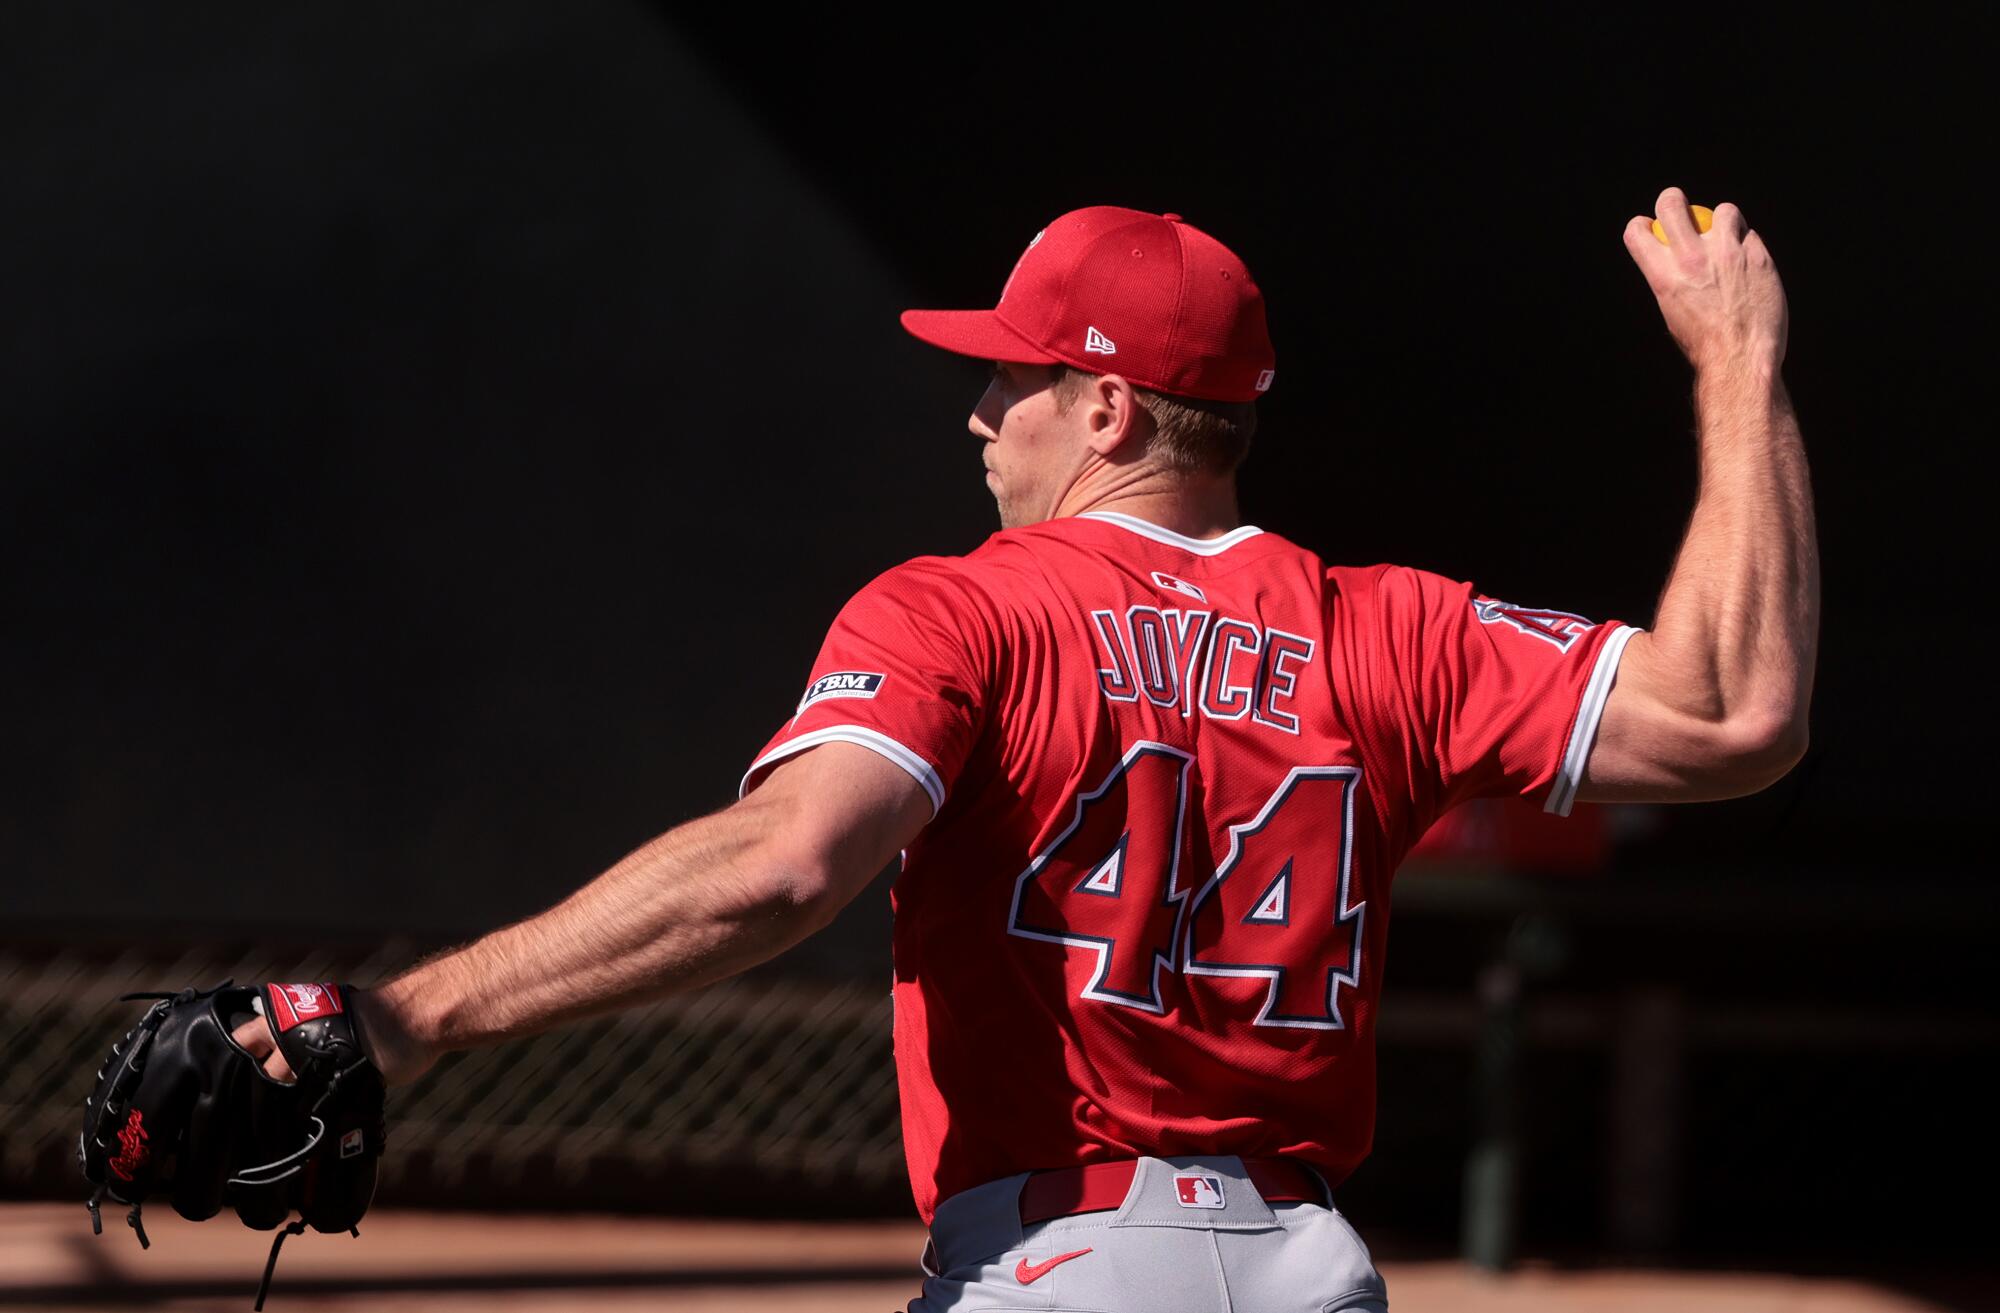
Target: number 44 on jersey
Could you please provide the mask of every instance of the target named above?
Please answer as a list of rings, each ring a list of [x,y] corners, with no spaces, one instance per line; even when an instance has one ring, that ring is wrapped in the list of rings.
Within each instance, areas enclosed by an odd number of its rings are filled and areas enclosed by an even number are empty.
[[[1192,756],[1163,743],[1134,744],[1100,787],[1078,796],[1070,825],[1017,878],[1009,930],[1016,936],[1091,951],[1096,962],[1082,997],[1161,1014],[1169,1007],[1164,991],[1177,975],[1264,979],[1268,988],[1255,1025],[1342,1030],[1341,990],[1360,983],[1366,905],[1350,900],[1352,814],[1360,770],[1351,766],[1295,766],[1253,815],[1227,826],[1228,848],[1213,870],[1191,871],[1187,830]]]

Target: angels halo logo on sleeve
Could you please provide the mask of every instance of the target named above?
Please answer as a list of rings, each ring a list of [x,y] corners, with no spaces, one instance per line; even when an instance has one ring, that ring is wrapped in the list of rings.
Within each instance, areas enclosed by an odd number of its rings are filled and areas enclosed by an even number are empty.
[[[802,713],[817,702],[839,698],[875,698],[887,677],[881,672],[837,671],[820,676],[809,686],[797,707],[797,712]]]
[[[1557,610],[1529,608],[1483,596],[1475,596],[1470,602],[1481,624],[1503,623],[1522,633],[1552,644],[1566,653],[1577,639],[1597,626],[1595,622],[1576,614]]]

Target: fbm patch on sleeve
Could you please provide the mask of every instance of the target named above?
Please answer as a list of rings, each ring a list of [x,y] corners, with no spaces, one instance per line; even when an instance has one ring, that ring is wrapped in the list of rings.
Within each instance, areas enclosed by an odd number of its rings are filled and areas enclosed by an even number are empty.
[[[1470,602],[1480,622],[1486,624],[1504,623],[1524,633],[1551,643],[1560,651],[1567,652],[1577,639],[1596,627],[1596,623],[1576,614],[1552,610],[1527,608],[1483,596],[1475,596]]]
[[[886,677],[883,673],[842,671],[828,673],[815,680],[809,687],[798,705],[795,718],[817,702],[837,698],[875,698]]]

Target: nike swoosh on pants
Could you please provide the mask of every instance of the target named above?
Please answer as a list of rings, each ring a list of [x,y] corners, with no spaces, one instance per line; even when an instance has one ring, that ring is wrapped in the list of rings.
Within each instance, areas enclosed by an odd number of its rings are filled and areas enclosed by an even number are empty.
[[[1031,1266],[1025,1258],[1018,1261],[1015,1271],[1015,1276],[1018,1282],[1024,1285],[1032,1283],[1061,1264],[1093,1252],[1091,1248],[1085,1248],[1056,1256]]]

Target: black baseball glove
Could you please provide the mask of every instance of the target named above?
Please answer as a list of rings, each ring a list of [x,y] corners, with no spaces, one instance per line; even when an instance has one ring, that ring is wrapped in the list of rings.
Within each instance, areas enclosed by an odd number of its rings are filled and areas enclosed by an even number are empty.
[[[145,1199],[164,1192],[181,1215],[198,1222],[232,1206],[244,1223],[259,1230],[278,1229],[255,1304],[261,1311],[283,1238],[306,1229],[353,1232],[371,1202],[383,1147],[385,1087],[380,1073],[365,1055],[347,986],[329,983],[269,984],[247,989],[226,981],[212,989],[122,996],[157,999],[101,1066],[87,1104],[78,1148],[94,1229],[101,1232],[100,1204],[106,1199],[132,1206],[127,1221],[149,1247],[140,1215]],[[289,1084],[274,1080],[231,1036],[235,1028],[261,1014],[298,1080]]]

